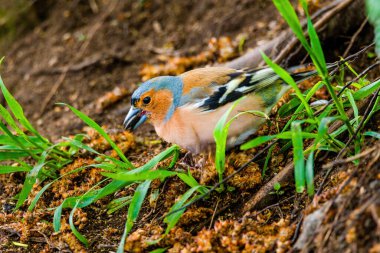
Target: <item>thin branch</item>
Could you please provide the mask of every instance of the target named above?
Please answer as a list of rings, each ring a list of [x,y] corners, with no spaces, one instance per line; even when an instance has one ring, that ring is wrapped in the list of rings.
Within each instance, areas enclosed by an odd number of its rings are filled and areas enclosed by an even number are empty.
[[[219,198],[215,206],[213,214],[211,218],[211,219],[208,229],[211,229],[212,225],[214,221],[215,215],[216,217],[217,210],[220,200]]]
[[[366,18],[362,23],[358,30],[356,31],[352,37],[348,46],[343,54],[343,58],[345,58],[348,54],[357,38],[364,28],[368,21],[368,18]]]
[[[302,213],[301,216],[296,227],[296,229],[293,236],[291,241],[291,245],[293,245],[297,240],[299,236],[300,229],[303,223],[303,220],[304,216]]]
[[[335,160],[335,161],[329,163],[322,166],[322,168],[326,169],[329,168],[333,167],[337,165],[343,164],[351,162],[355,160],[363,157],[366,156],[374,151],[378,147],[374,147],[370,149],[368,149],[354,156],[344,159]]]
[[[377,66],[380,65],[380,61],[376,61],[376,62],[368,67],[363,71],[356,77],[352,80],[347,83],[339,92],[337,96],[339,97],[344,91],[346,89],[353,83],[356,82],[370,71]]]
[[[345,147],[341,150],[337,156],[337,158],[341,157],[341,156],[345,151],[351,142],[354,140],[361,129],[370,112],[375,105],[375,102],[379,94],[380,90],[380,89],[378,89],[371,99],[369,104],[366,109],[362,119],[353,135],[352,135],[348,141],[345,145]]]
[[[339,1],[337,5],[332,9],[329,11],[320,19],[314,24],[315,29],[318,30],[322,28],[329,21],[340,12],[350,5],[353,1],[354,0],[346,0],[344,1]],[[294,47],[299,43],[298,38],[294,37],[292,39],[287,45],[278,55],[274,60],[274,62],[279,63],[291,52],[292,52]],[[308,32],[306,30],[303,35],[308,36]]]

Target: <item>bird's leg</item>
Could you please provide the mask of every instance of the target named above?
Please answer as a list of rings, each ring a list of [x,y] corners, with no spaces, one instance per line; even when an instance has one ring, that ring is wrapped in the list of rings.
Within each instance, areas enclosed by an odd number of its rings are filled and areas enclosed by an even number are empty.
[[[215,154],[214,150],[211,150],[211,148],[208,152],[208,154],[207,159],[208,157],[207,161],[208,161],[212,164],[214,163],[215,159]]]
[[[194,167],[195,165],[194,159],[192,153],[189,151],[187,151],[181,160],[181,164],[182,163],[191,167]]]

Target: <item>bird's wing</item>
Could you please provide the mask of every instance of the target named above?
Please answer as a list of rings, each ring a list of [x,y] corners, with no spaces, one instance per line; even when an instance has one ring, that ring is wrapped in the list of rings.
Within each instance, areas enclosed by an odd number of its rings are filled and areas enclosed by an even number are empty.
[[[200,102],[208,98],[214,94],[220,89],[227,86],[227,84],[238,76],[242,75],[244,72],[233,69],[222,67],[211,67],[207,68],[201,68],[189,71],[181,75],[183,83],[183,90],[180,105],[191,104],[195,104]]]
[[[284,93],[282,91],[289,88],[277,74],[270,68],[266,68],[251,70],[238,70],[221,67],[211,67],[193,70],[181,75],[183,82],[183,94],[180,102],[180,106],[192,104],[191,105],[205,111],[214,110],[221,106],[234,101],[250,93],[255,93],[261,96],[266,104],[271,105],[280,98],[278,97]],[[296,82],[302,81],[315,74],[315,71],[306,71],[298,73],[290,73]]]

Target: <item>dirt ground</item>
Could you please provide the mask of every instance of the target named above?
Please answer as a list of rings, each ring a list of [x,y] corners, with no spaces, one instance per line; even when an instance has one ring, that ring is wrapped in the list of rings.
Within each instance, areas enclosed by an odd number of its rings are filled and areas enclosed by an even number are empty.
[[[4,53],[6,57],[1,75],[15,96],[25,106],[25,112],[37,123],[38,129],[52,137],[71,134],[80,128],[79,123],[72,122],[71,113],[63,112],[61,107],[53,105],[57,102],[65,102],[81,109],[104,124],[119,126],[128,107],[128,99],[125,99],[141,80],[139,72],[144,63],[157,63],[159,54],[184,56],[198,53],[207,49],[209,40],[214,37],[228,36],[234,40],[240,33],[248,36],[246,46],[253,47],[258,43],[263,43],[275,36],[274,32],[267,35],[267,31],[282,25],[274,8],[270,1],[232,1],[222,4],[218,1],[210,1],[179,3],[172,1],[134,1],[99,7],[98,13],[94,13],[86,1],[61,1],[49,10],[48,17],[31,31],[27,31]],[[103,110],[96,110],[96,100],[117,87],[127,90],[123,100]],[[52,98],[47,95],[57,83],[61,83]],[[71,67],[61,82],[64,67]],[[211,59],[201,65],[211,64],[217,59]],[[267,16],[267,12],[274,14]]]
[[[129,107],[130,94],[142,80],[143,76],[154,76],[160,63],[167,67],[170,57],[188,57],[191,61],[180,66],[179,71],[228,61],[274,38],[287,27],[270,0],[242,1],[235,0],[177,1],[150,0],[130,1],[62,1],[50,1],[45,11],[41,5],[33,6],[38,22],[31,28],[27,28],[0,54],[6,56],[0,71],[4,82],[22,105],[26,114],[42,134],[54,140],[81,132],[87,132],[95,144],[102,141],[67,109],[54,103],[65,102],[81,110],[105,127],[118,143],[126,142],[125,154],[136,166],[141,165],[170,145],[161,142],[150,125],[146,124],[132,135],[123,130],[121,124]],[[370,142],[368,146],[368,153],[361,162],[362,167],[343,163],[332,173],[319,196],[311,200],[305,195],[295,195],[293,183],[283,186],[284,194],[272,196],[277,204],[247,213],[241,213],[241,207],[260,187],[283,168],[290,157],[277,157],[272,160],[268,177],[262,179],[260,167],[263,161],[253,163],[228,183],[237,190],[221,194],[216,193],[191,207],[182,218],[180,224],[157,246],[148,246],[147,241],[157,239],[165,229],[160,219],[179,196],[186,191],[186,185],[177,179],[171,178],[164,183],[154,182],[151,190],[158,189],[160,194],[155,203],[146,203],[132,233],[127,239],[125,250],[129,252],[147,252],[158,247],[168,248],[169,252],[283,252],[299,250],[321,252],[380,252],[380,193],[379,142]],[[107,214],[105,207],[112,198],[128,195],[132,190],[123,190],[75,213],[75,224],[90,242],[90,248],[85,248],[70,231],[68,224],[69,211],[64,211],[64,225],[59,233],[54,233],[51,225],[53,212],[46,209],[58,206],[65,197],[83,193],[101,180],[100,169],[92,169],[72,176],[55,185],[40,202],[33,213],[26,211],[27,206],[12,214],[15,202],[13,198],[21,189],[24,177],[21,173],[0,176],[0,252],[115,252],[123,232],[126,215],[126,207],[112,214]],[[213,185],[218,180],[213,165],[208,156],[194,156],[191,172],[202,184]],[[231,173],[254,155],[257,149],[246,152],[232,151],[228,157],[227,175]],[[342,46],[328,48],[327,59],[333,61],[346,50],[350,39],[348,35],[337,35],[337,41],[344,42]],[[352,48],[352,52],[371,43],[373,34],[368,24]],[[91,157],[81,157],[63,170],[69,171],[82,165],[94,163]],[[370,64],[371,60],[362,55],[353,65],[361,71]],[[378,114],[369,125],[373,131],[379,131],[380,119]],[[316,177],[317,189],[321,184],[327,169],[323,169]],[[299,221],[308,214],[324,217],[313,221]],[[302,241],[295,244],[295,238],[305,237],[305,230],[316,230]],[[320,167],[334,157],[320,157]],[[28,249],[11,243],[18,242],[28,244]],[[111,148],[106,145],[98,148],[105,152]],[[378,68],[370,76],[378,77],[380,73]],[[42,186],[33,188],[34,195]],[[178,164],[176,169],[187,169]]]

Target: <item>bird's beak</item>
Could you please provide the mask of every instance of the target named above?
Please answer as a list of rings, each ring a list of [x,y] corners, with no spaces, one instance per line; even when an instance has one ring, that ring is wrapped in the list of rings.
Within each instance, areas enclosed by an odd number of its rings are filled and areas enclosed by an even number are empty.
[[[132,105],[123,123],[124,127],[128,130],[134,131],[134,130],[147,120],[147,115],[146,117],[145,111],[142,110],[133,106]]]

